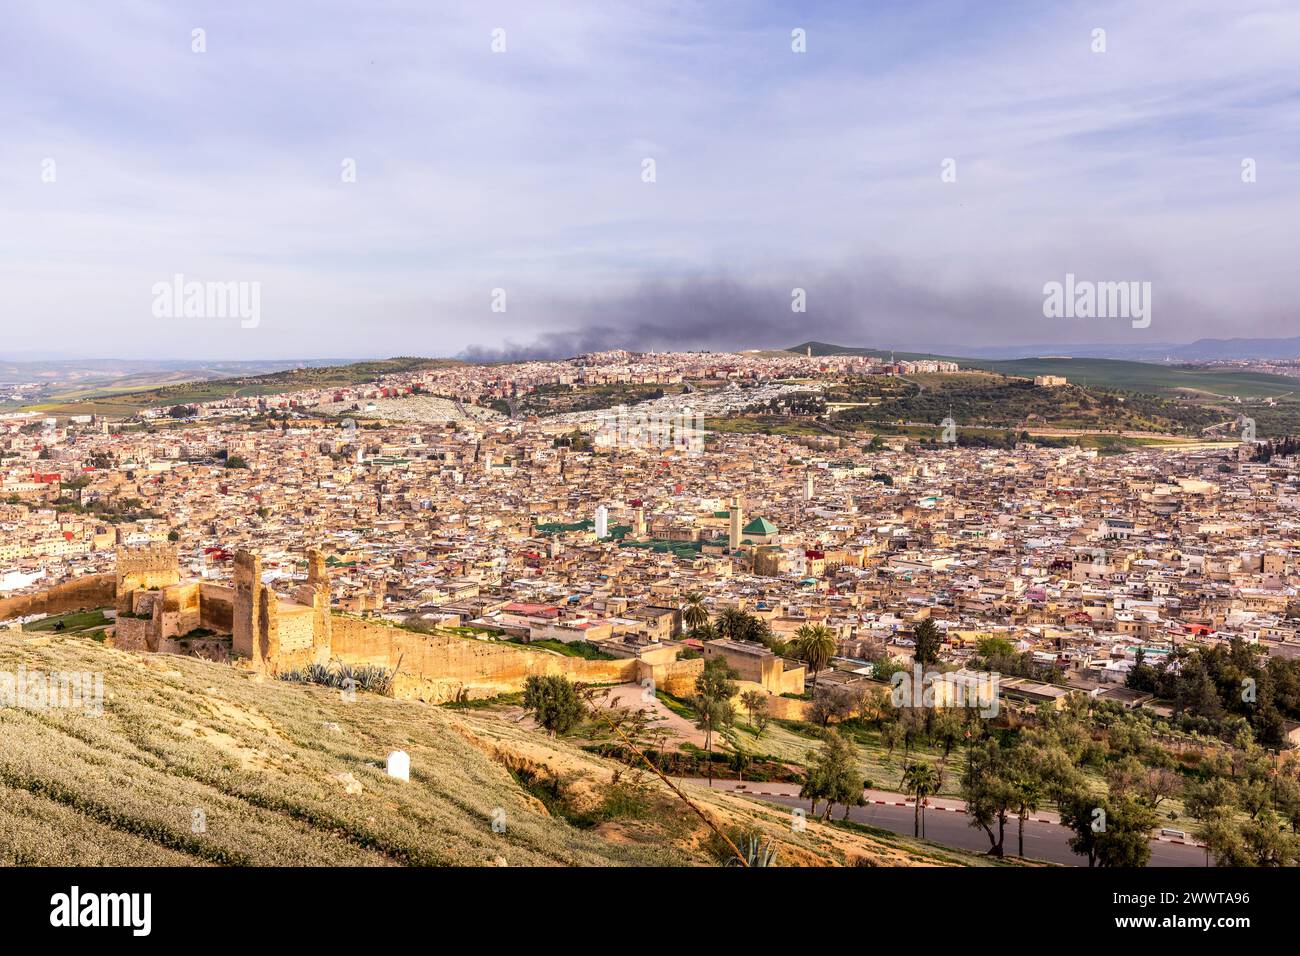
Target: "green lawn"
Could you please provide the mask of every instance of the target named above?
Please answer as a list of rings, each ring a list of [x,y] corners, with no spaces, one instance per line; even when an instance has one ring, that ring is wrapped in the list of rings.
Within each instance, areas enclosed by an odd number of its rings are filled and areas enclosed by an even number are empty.
[[[53,631],[60,622],[67,632],[78,632],[106,626],[109,622],[102,609],[87,611],[80,611],[47,618],[25,625],[23,629],[30,632]]]
[[[557,640],[548,639],[528,642],[513,639],[510,643],[515,643],[528,648],[539,648],[552,651],[568,657],[574,657],[589,660],[615,660],[614,656],[602,651],[595,645],[586,641],[563,642]]]

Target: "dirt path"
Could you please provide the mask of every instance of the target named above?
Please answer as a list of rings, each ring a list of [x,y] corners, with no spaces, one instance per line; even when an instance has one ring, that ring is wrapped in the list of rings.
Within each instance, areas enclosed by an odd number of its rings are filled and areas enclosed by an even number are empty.
[[[648,701],[643,699],[643,688],[635,683],[611,687],[608,699],[618,706],[630,709],[651,711],[652,726],[668,730],[682,742],[689,742],[701,747],[705,745],[705,734],[696,728],[693,723],[668,709],[661,700],[651,694]]]

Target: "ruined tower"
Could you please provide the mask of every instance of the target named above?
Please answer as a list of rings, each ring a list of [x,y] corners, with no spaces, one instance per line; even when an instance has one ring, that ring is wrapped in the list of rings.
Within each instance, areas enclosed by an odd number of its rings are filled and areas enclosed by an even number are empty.
[[[234,586],[232,636],[232,650],[235,655],[249,657],[258,665],[265,661],[264,649],[265,641],[263,600],[267,589],[262,585],[262,563],[260,555],[240,550],[234,556]]]
[[[314,614],[312,646],[316,649],[324,649],[324,659],[328,659],[328,653],[331,642],[331,620],[330,613],[331,593],[327,566],[324,554],[318,549],[309,549],[308,554],[308,580],[299,597],[300,603],[311,605]]]
[[[116,606],[119,613],[132,614],[132,592],[139,590],[159,589],[177,584],[180,579],[177,550],[174,544],[152,543],[147,545],[125,546],[116,549]]]

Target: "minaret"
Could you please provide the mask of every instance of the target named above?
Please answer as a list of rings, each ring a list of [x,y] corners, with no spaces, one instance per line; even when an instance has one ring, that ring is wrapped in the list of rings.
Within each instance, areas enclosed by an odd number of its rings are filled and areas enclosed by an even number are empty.
[[[734,551],[738,549],[740,545],[743,518],[740,497],[735,495],[729,509],[729,548]]]
[[[639,499],[633,502],[634,507],[633,516],[633,528],[632,535],[634,540],[644,540],[646,536],[646,527],[643,504]]]
[[[608,510],[605,505],[601,505],[596,508],[595,515],[595,534],[598,539],[603,539],[608,536]]]
[[[805,500],[810,501],[813,499],[814,491],[814,482],[812,470],[810,468],[806,473],[805,495],[804,493]]]

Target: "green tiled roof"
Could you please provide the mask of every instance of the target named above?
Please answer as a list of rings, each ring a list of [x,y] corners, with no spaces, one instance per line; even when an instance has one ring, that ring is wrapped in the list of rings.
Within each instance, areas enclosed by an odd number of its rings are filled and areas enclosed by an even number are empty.
[[[764,535],[762,536],[777,534],[777,528],[763,517],[756,517],[741,529],[743,534]]]

